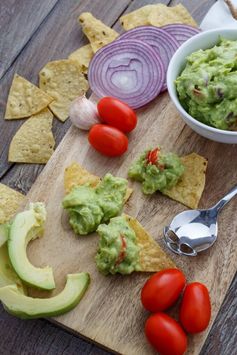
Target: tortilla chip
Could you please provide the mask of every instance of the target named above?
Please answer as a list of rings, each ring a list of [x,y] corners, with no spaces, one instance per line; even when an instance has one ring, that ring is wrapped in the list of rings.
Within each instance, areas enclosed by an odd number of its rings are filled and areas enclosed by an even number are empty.
[[[75,186],[82,185],[88,183],[93,187],[94,187],[100,182],[100,178],[90,173],[76,162],[74,162],[69,166],[65,169],[64,176],[64,186],[66,194],[68,194]]]
[[[188,11],[182,4],[178,4],[177,6],[172,7],[168,7],[164,5],[160,4],[158,4],[149,15],[148,17],[148,21],[150,25],[156,26],[158,27],[174,23],[180,23],[198,27],[197,26],[197,24],[192,17]]]
[[[36,86],[27,80],[15,73],[9,93],[6,109],[5,115],[5,119],[19,119],[23,118],[28,117],[39,112],[43,109],[47,107],[54,99]]]
[[[119,34],[114,30],[107,26],[102,22],[94,17],[91,13],[87,12],[83,12],[79,17],[78,20],[81,26],[84,33],[87,37],[90,42],[92,49],[94,53],[99,49],[104,46],[111,42],[117,38]]]
[[[13,217],[20,205],[23,201],[25,197],[24,195],[1,183],[0,184],[0,224],[3,224],[7,222]]]
[[[140,248],[140,256],[139,254],[141,270],[139,271],[146,272],[157,272],[169,268],[174,268],[176,267],[172,260],[170,259],[162,249],[155,241],[145,230],[142,226],[136,219],[131,217],[132,216],[125,215],[127,221],[130,226],[134,231],[136,235],[137,239],[137,244]]]
[[[76,97],[84,94],[88,90],[89,86],[87,81],[81,70],[80,66],[76,62],[72,60],[67,59],[63,60],[54,61],[47,63],[45,67],[40,71],[39,76],[39,87],[50,95],[55,99],[49,106],[52,111],[59,120],[64,121],[68,118],[69,114],[69,108],[71,103]]]
[[[126,31],[136,27],[146,25],[150,25],[149,21],[148,23],[148,18],[150,14],[155,9],[157,5],[147,5],[145,6],[140,8],[130,13],[124,15],[119,19],[122,26]]]
[[[121,17],[120,22],[124,29],[127,30],[140,26],[149,25],[157,26],[158,27],[173,23],[179,23],[188,24],[192,26],[197,26],[197,24],[184,6],[180,4],[173,7],[169,7],[163,4],[157,4],[153,5],[147,5],[138,9]]]
[[[170,189],[162,191],[162,193],[175,200],[193,209],[197,208],[203,192],[205,186],[205,182],[207,165],[207,159],[195,153],[193,153],[186,156],[180,158],[185,167],[185,171],[183,175],[179,181],[175,186]]]
[[[28,119],[19,129],[16,133],[11,142],[9,150],[9,154],[8,159],[10,162],[33,163],[43,164],[47,162],[51,156],[54,150],[55,141],[51,130],[52,126],[53,116],[51,112],[47,109],[44,110]]]
[[[76,61],[81,68],[82,73],[87,74],[88,69],[91,58],[92,59],[94,52],[93,54],[92,48],[90,44],[83,46],[78,49],[70,54],[68,58],[68,59]]]
[[[73,187],[81,185],[88,183],[93,187],[97,186],[101,180],[99,177],[90,173],[79,164],[75,162],[69,166],[65,169],[64,176],[64,186],[66,194],[68,194],[73,188]],[[133,191],[134,190],[128,187],[124,199],[124,203],[127,202],[131,195]]]

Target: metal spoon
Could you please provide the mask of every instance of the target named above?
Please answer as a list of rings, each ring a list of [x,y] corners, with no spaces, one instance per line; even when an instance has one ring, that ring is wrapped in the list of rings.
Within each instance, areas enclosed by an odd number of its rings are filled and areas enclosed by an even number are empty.
[[[237,193],[237,185],[232,190],[215,205],[211,208],[204,210],[187,210],[175,216],[170,225],[164,228],[164,238],[166,244],[170,250],[180,255],[195,256],[200,252],[205,250],[211,247],[217,239],[218,229],[217,218],[220,211]]]

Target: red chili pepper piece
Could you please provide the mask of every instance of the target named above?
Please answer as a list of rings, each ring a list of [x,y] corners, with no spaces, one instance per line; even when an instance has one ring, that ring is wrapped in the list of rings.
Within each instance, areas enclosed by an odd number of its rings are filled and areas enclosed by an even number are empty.
[[[117,260],[115,264],[117,266],[124,260],[126,253],[126,249],[127,245],[125,237],[122,235],[120,235],[121,240],[122,244],[121,245],[121,249]]]
[[[148,152],[146,157],[147,161],[147,165],[148,164],[156,165],[160,170],[162,170],[164,169],[164,165],[160,164],[159,165],[159,161],[158,163],[160,149],[158,148],[156,148]]]

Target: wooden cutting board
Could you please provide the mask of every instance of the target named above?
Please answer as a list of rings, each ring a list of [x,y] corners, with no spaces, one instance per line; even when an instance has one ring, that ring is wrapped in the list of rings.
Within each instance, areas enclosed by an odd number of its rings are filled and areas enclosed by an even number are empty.
[[[126,178],[129,165],[144,149],[159,144],[167,151],[171,150],[181,155],[196,152],[208,158],[207,182],[200,207],[210,207],[237,182],[237,146],[220,144],[202,138],[185,125],[171,102],[167,93],[160,96],[145,108],[138,111],[138,127],[129,136],[129,151],[121,158],[106,158],[95,151],[87,142],[87,134],[72,126],[28,194],[27,201],[44,201],[48,211],[45,236],[31,243],[29,250],[30,261],[37,266],[49,265],[53,267],[57,286],[55,293],[59,292],[64,286],[67,273],[86,271],[91,274],[91,284],[80,304],[72,311],[53,320],[62,326],[110,349],[119,353],[131,355],[151,354],[155,353],[145,339],[143,328],[148,312],[144,311],[140,303],[140,290],[149,274],[135,273],[129,276],[111,276],[105,277],[97,271],[94,260],[99,236],[95,234],[83,237],[76,237],[69,227],[65,213],[60,205],[64,195],[63,182],[64,168],[74,161],[78,162],[91,172],[102,177],[107,172]],[[167,251],[170,256],[185,273],[189,281],[199,281],[205,283],[210,290],[212,302],[212,324],[221,305],[236,270],[237,254],[237,245],[235,241],[237,230],[237,221],[236,216],[237,198],[224,208],[219,219],[219,234],[218,241],[210,250],[195,258],[180,257]],[[150,197],[142,194],[139,183],[129,183],[135,191],[124,209],[125,212],[137,218],[158,243],[166,250],[161,231],[165,225],[169,223],[174,215],[184,210],[184,206],[158,193]],[[198,354],[208,334],[207,330],[202,334],[189,337],[189,354]]]

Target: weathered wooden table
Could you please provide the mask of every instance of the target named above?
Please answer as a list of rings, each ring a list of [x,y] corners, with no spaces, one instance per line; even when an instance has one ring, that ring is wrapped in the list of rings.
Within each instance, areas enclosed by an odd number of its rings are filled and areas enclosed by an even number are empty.
[[[3,121],[7,96],[12,77],[16,71],[33,82],[37,83],[37,75],[41,67],[50,60],[65,58],[70,52],[84,44],[86,40],[81,30],[77,24],[77,16],[84,11],[89,11],[106,23],[119,31],[118,18],[125,12],[129,12],[144,5],[158,2],[149,0],[1,0],[0,5],[0,181],[26,194],[44,167],[40,165],[18,164],[8,164],[7,159],[8,149],[10,140],[22,121],[8,122]],[[80,338],[68,333],[45,320],[23,321],[10,316],[0,306],[0,354],[6,355],[13,354],[107,354],[108,352],[88,343]],[[219,314],[203,349],[201,354],[232,355],[237,354],[237,277],[235,277]],[[197,22],[201,20],[215,0],[200,0],[166,1],[158,1],[171,6],[181,2],[190,10]],[[70,126],[70,122],[62,123],[55,119],[53,130],[58,144]]]

